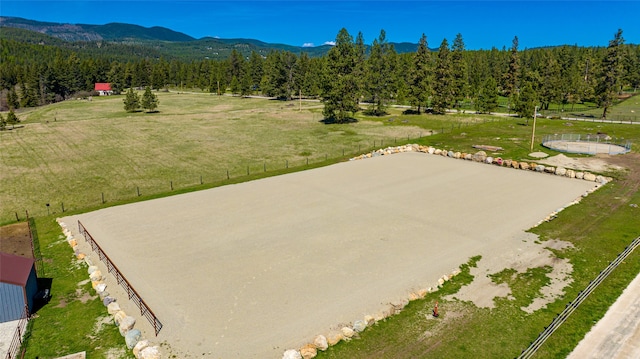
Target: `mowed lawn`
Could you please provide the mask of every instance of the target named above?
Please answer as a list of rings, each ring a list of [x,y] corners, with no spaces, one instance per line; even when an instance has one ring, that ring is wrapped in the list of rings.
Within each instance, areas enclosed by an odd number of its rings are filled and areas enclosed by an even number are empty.
[[[91,100],[73,100],[17,113],[22,122],[16,129],[0,132],[0,200],[1,206],[0,223],[6,223],[25,216],[25,210],[36,216],[71,210],[84,209],[102,204],[103,196],[106,202],[136,198],[137,194],[147,195],[175,190],[204,183],[209,184],[253,173],[282,169],[338,158],[383,145],[387,146],[427,133],[416,126],[385,126],[381,121],[362,121],[343,125],[322,123],[322,104],[318,102],[292,102],[202,94],[157,93],[160,103],[157,113],[126,113],[123,108],[123,96],[95,97]]]

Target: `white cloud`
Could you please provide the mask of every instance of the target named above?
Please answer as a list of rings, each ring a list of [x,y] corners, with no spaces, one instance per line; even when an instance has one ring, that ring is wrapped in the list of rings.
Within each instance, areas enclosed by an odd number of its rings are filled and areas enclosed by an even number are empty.
[[[305,43],[301,46],[304,47],[314,47],[314,44],[312,43]]]
[[[327,41],[323,43],[323,45],[327,45],[334,46],[336,45],[336,42],[334,41]]]

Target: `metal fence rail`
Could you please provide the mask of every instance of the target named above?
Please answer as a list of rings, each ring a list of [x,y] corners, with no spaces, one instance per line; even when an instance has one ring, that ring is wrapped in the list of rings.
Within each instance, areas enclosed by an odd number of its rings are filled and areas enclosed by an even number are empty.
[[[7,352],[5,359],[13,359],[20,358],[24,357],[24,349],[20,354],[19,351],[22,346],[23,340],[23,336],[27,326],[29,320],[28,309],[25,305],[24,313],[23,318],[19,319],[17,327],[15,331]]]
[[[545,327],[545,330],[539,334],[537,338],[518,356],[518,359],[527,359],[532,357],[543,344],[567,319],[576,309],[595,289],[600,283],[605,280],[608,276],[634,249],[640,245],[640,236],[639,236],[604,269],[584,290],[580,292],[574,301],[570,302],[560,314],[556,316],[549,326]]]
[[[632,143],[627,140],[617,140],[600,135],[568,134],[555,134],[551,135],[545,135],[542,140],[542,146],[562,152],[571,153],[582,153],[591,154],[604,153],[603,150],[607,150],[608,154],[613,155],[626,153],[631,151]]]
[[[156,337],[164,325],[162,324],[142,298],[106,254],[93,238],[79,220],[78,222],[79,231],[90,245],[93,251],[95,251],[102,262],[104,262],[107,268],[108,272],[114,275],[118,284],[122,286],[126,291],[129,298],[140,310],[140,314],[147,318],[148,320],[154,328]]]

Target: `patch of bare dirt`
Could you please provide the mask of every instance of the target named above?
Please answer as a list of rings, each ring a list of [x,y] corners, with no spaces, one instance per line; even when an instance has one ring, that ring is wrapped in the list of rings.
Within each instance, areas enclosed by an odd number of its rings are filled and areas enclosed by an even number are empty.
[[[528,269],[548,266],[553,269],[547,275],[551,283],[541,288],[540,295],[536,298],[526,307],[520,308],[525,312],[532,313],[552,302],[564,293],[564,289],[573,281],[571,275],[573,268],[569,260],[557,258],[550,249],[561,249],[569,247],[571,243],[554,240],[539,243],[537,235],[526,233],[527,238],[523,240],[523,246],[506,250],[500,255],[495,258],[482,259],[477,263],[477,267],[471,269],[470,273],[474,276],[474,280],[468,285],[463,287],[456,293],[447,297],[446,299],[456,299],[473,302],[478,307],[495,308],[495,297],[509,298],[512,294],[509,286],[505,283],[495,284],[489,276],[510,268],[524,274]]]
[[[615,156],[607,155],[597,155],[593,157],[580,157],[582,158],[567,157],[564,153],[544,159],[538,160],[539,163],[546,165],[554,166],[558,167],[559,166],[571,169],[583,171],[587,171],[599,173],[624,170],[625,167],[614,163],[612,159],[614,157],[626,156],[628,155],[619,155]]]
[[[31,244],[31,238],[29,232],[29,228],[27,222],[23,222],[0,227],[0,252],[24,257],[33,258],[33,254]]]

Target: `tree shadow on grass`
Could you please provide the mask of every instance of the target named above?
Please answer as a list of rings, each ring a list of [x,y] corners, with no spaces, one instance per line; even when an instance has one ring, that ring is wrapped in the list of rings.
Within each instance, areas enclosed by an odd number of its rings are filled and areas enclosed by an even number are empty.
[[[331,118],[325,118],[319,121],[319,122],[327,125],[334,124],[343,124],[352,123],[356,123],[359,121],[355,118],[349,118],[338,121],[338,120]]]

